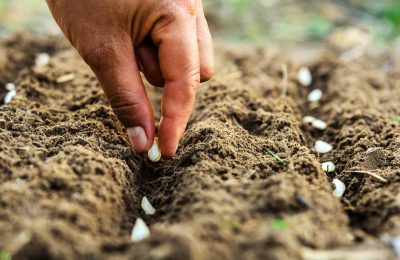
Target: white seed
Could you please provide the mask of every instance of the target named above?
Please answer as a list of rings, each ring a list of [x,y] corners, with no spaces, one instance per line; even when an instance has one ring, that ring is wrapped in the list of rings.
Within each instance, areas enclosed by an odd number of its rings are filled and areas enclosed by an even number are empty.
[[[135,242],[141,241],[149,237],[150,235],[150,231],[145,222],[141,218],[137,218],[131,234],[131,240]]]
[[[47,53],[40,53],[36,58],[35,63],[35,67],[42,67],[48,64],[50,60],[50,55]]]
[[[397,256],[400,258],[400,236],[398,236],[396,237],[391,240],[391,244]]]
[[[309,93],[308,97],[308,101],[311,102],[316,102],[320,101],[321,97],[322,99],[323,92],[319,89],[315,89]]]
[[[313,121],[312,124],[313,127],[320,130],[325,130],[327,127],[327,123],[322,120],[318,119],[317,119]]]
[[[158,162],[161,158],[161,151],[158,144],[158,137],[154,138],[154,141],[151,147],[148,151],[148,158],[153,162]]]
[[[142,200],[141,205],[142,209],[144,210],[147,215],[151,215],[155,214],[156,210],[152,205],[149,200],[148,200],[146,196],[144,196]]]
[[[321,140],[317,140],[315,144],[315,148],[317,152],[322,154],[327,153],[331,151],[332,151],[333,147],[332,145],[328,143]]]
[[[9,91],[15,90],[16,88],[15,84],[11,83],[7,83],[5,86],[5,88]]]
[[[338,197],[338,198],[342,197],[344,193],[346,188],[344,183],[338,179],[335,178],[332,182],[335,186],[335,188],[333,192],[333,196]]]
[[[303,122],[306,124],[309,124],[315,122],[313,121],[317,120],[315,117],[311,116],[306,116],[303,118]]]
[[[384,234],[380,236],[381,241],[382,241],[386,244],[392,247],[394,251],[398,258],[399,260],[400,258],[400,236],[397,236],[393,237],[388,234]]]
[[[326,172],[333,172],[335,169],[335,164],[333,162],[329,161],[327,162],[325,162],[320,165],[322,165],[322,169]]]
[[[307,87],[311,85],[312,81],[312,75],[310,71],[307,67],[301,67],[298,72],[298,75],[297,75],[299,83],[305,87]]]
[[[16,94],[16,90],[12,90],[10,91],[5,95],[3,101],[4,101],[4,105],[5,104],[9,103]]]
[[[58,83],[63,83],[73,80],[75,78],[75,74],[74,73],[71,73],[64,75],[57,78],[56,81]]]

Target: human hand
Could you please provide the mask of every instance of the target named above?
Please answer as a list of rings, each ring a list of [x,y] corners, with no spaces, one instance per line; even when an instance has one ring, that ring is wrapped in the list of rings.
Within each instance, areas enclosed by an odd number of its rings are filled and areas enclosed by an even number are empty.
[[[163,157],[171,157],[175,154],[179,140],[183,134],[188,120],[193,110],[196,91],[201,81],[209,80],[213,73],[213,50],[211,37],[204,14],[201,0],[46,0],[55,19],[65,35],[97,76],[118,118],[125,126],[133,148],[140,153],[147,151],[153,142],[155,131],[155,121],[153,111],[141,79],[139,70],[141,70],[149,82],[155,86],[164,87],[161,108],[162,116],[159,127],[159,143]]]

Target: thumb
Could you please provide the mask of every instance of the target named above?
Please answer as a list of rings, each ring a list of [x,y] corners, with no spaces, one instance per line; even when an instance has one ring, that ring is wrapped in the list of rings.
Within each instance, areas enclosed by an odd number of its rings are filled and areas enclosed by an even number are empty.
[[[100,82],[110,102],[114,112],[126,128],[131,143],[135,151],[139,153],[147,151],[153,141],[155,131],[153,110],[147,96],[140,74],[134,53],[132,42],[130,36],[122,33],[123,36],[118,35],[113,37],[108,36],[102,39],[101,37],[90,43],[93,46],[87,47],[77,48],[84,59],[93,70]]]

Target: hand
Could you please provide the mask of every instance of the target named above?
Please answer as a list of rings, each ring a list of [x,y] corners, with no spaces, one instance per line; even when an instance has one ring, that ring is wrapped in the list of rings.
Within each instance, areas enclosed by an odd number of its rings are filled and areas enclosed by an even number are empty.
[[[179,140],[183,134],[188,120],[193,110],[196,91],[201,81],[209,80],[213,73],[213,50],[211,36],[205,19],[201,0],[47,0],[50,9],[59,26],[72,44],[97,76],[117,116],[126,128],[133,148],[139,153],[147,151],[153,142],[155,131],[155,121],[153,111],[141,79],[139,69],[151,84],[164,87],[161,107],[162,113],[159,129],[159,142],[163,157],[171,157],[175,154]]]

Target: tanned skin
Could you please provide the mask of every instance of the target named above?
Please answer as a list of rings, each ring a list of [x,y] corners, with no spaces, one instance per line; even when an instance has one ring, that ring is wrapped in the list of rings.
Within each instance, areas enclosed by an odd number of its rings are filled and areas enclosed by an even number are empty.
[[[173,157],[176,152],[179,141],[183,134],[194,106],[196,92],[201,82],[209,80],[213,74],[214,66],[212,40],[204,14],[201,0],[47,0],[48,5],[56,21],[66,36],[98,78],[110,102],[115,113],[126,128],[131,143],[136,152],[141,153],[147,151],[152,144],[155,134],[155,123],[154,114],[141,79],[140,70],[151,84],[164,88],[161,108],[162,116],[158,131],[159,144],[164,157]]]

